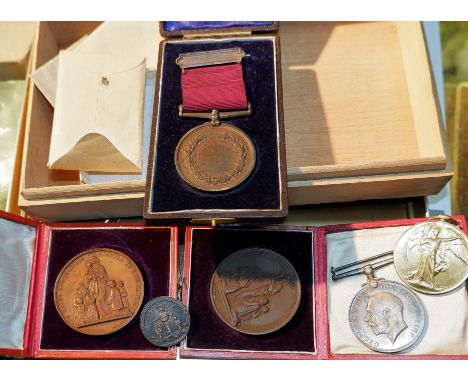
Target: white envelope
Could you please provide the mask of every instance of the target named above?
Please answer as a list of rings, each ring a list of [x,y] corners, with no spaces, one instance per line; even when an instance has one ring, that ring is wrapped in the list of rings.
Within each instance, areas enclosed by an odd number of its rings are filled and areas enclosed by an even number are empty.
[[[56,102],[53,123],[48,167],[52,169],[129,173],[140,173],[142,165],[142,146],[143,112],[146,62],[144,57],[126,56],[114,56],[102,54],[87,54],[62,51],[59,56]]]
[[[158,57],[159,43],[161,39],[158,28],[158,23],[142,21],[134,22],[109,21],[103,23],[88,36],[84,37],[68,48],[67,50],[72,50],[77,53],[119,55],[123,57],[146,57],[147,70],[156,70]],[[43,65],[34,72],[31,77],[35,84],[44,95],[51,105],[55,106],[58,66],[56,57]]]
[[[57,80],[59,60],[59,54],[52,59],[32,73],[31,77],[33,81],[38,88],[52,106],[55,106],[55,101],[57,84]],[[67,48],[67,51],[73,51],[84,41],[89,37],[86,35]]]

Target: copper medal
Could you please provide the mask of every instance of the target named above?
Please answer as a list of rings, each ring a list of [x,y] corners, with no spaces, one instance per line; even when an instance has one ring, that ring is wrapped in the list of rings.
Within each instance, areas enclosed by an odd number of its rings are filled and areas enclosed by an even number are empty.
[[[58,276],[55,284],[54,297],[56,308],[64,322],[73,329],[81,333],[91,335],[105,335],[119,330],[131,321],[137,313],[142,303],[144,291],[144,283],[142,275],[136,264],[127,255],[112,249],[100,248],[83,252],[71,259],[64,267]]]
[[[254,168],[256,155],[253,143],[245,133],[233,125],[222,123],[216,126],[209,122],[191,130],[182,137],[177,146],[175,153],[175,162],[178,173],[189,185],[200,190],[213,192],[229,190],[239,185],[248,177]]]
[[[301,294],[301,287],[298,275],[293,267],[284,257],[273,251],[261,248],[248,248],[231,254],[221,262],[212,276],[210,288],[211,301],[215,311],[223,322],[237,331],[248,334],[259,335],[274,332],[288,323],[295,314],[300,302]]]

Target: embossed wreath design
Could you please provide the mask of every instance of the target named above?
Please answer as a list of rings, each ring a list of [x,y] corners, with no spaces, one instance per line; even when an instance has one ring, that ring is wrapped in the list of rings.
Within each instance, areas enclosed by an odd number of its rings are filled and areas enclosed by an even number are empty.
[[[193,156],[194,151],[207,140],[207,134],[203,134],[186,148],[186,165],[199,180],[211,185],[224,184],[242,173],[246,163],[247,151],[245,147],[239,139],[228,134],[223,134],[220,138],[237,146],[239,154],[236,161],[234,171],[230,174],[223,176],[210,176],[200,168],[194,159]]]

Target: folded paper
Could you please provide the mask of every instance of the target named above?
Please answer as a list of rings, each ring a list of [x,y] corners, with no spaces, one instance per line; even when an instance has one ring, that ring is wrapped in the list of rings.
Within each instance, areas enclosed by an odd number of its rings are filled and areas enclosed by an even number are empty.
[[[88,54],[62,51],[59,56],[59,61],[56,102],[53,123],[48,167],[53,169],[130,173],[140,173],[142,166],[142,146],[143,112],[146,62],[145,58],[115,56],[100,54]]]
[[[94,31],[89,36],[85,36],[69,47],[66,51],[73,51],[77,53],[96,54],[103,54],[115,56],[132,57],[136,58],[141,57],[146,57],[147,70],[156,70],[159,44],[161,37],[158,32],[157,23],[153,22],[118,22],[110,21],[103,23]],[[55,106],[57,84],[58,64],[58,56],[43,65],[34,72],[31,77],[35,84],[51,104]]]

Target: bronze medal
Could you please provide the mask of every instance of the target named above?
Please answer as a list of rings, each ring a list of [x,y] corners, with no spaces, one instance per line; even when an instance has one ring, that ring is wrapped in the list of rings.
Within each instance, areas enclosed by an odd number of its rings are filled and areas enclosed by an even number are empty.
[[[142,303],[144,292],[144,283],[142,275],[136,264],[127,255],[112,249],[100,248],[83,252],[71,259],[60,272],[55,282],[54,299],[56,308],[63,321],[73,329],[81,333],[91,335],[104,335],[117,331],[126,325],[135,317]]]
[[[240,332],[255,335],[260,335],[274,332],[288,323],[295,314],[299,305],[301,297],[301,287],[298,275],[292,265],[283,257],[277,253],[270,250],[259,248],[250,248],[233,253],[221,262],[214,273],[211,280],[210,291],[212,305],[219,318],[230,327]]]
[[[177,146],[175,153],[175,162],[178,173],[189,185],[200,190],[213,192],[229,190],[241,184],[250,174],[254,168],[256,153],[253,143],[246,134],[234,126],[226,123],[221,123],[215,127],[209,122],[191,130],[182,137]]]
[[[179,117],[184,118],[197,118],[208,119],[212,121],[196,127],[187,132],[180,140],[176,148],[174,158],[177,171],[183,180],[192,187],[203,191],[214,192],[226,191],[234,188],[246,180],[253,170],[256,159],[256,153],[254,145],[246,133],[234,126],[220,121],[227,118],[246,117],[252,115],[252,104],[248,102],[246,92],[241,61],[246,56],[244,51],[238,47],[230,49],[187,53],[180,54],[176,61],[181,69],[181,92],[183,103],[179,105]]]

